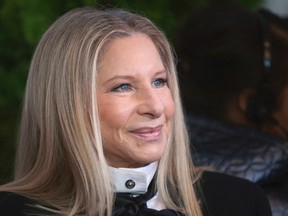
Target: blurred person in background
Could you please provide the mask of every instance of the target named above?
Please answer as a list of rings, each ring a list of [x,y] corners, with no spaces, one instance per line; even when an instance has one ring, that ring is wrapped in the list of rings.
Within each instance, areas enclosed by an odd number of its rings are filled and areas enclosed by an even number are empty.
[[[208,166],[217,171],[232,174],[256,182],[265,189],[269,197],[274,215],[288,215],[288,155],[288,25],[287,21],[266,10],[261,9],[257,13],[234,5],[225,5],[223,6],[211,6],[194,11],[181,26],[176,44],[176,51],[179,63],[179,74],[187,117],[192,148],[193,160],[197,166]]]

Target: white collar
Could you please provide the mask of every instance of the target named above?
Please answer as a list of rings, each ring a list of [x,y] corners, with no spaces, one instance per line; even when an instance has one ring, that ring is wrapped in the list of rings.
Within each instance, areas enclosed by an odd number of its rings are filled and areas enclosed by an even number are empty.
[[[115,192],[122,193],[142,194],[146,192],[147,192],[148,187],[156,172],[158,166],[158,162],[156,161],[144,167],[136,168],[114,168],[109,166],[110,173],[113,185],[114,185]],[[126,188],[127,181],[133,184],[135,183],[135,186],[131,188]]]

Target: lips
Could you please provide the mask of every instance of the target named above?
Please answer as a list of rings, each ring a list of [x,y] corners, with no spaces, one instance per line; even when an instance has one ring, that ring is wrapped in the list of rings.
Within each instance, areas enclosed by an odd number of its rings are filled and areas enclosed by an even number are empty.
[[[155,141],[159,139],[161,137],[162,131],[163,126],[161,125],[162,126],[152,127],[144,127],[136,129],[130,132],[133,134],[133,135],[139,139],[146,141]]]

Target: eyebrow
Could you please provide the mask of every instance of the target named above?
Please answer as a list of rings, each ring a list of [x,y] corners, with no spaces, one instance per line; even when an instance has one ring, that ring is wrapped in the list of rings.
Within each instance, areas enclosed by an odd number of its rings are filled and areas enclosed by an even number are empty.
[[[129,75],[118,75],[114,76],[105,81],[104,83],[106,83],[110,82],[114,80],[120,79],[133,80],[134,78],[133,76]],[[154,74],[154,76],[157,75],[155,76],[162,74],[168,74],[166,70],[167,69],[162,69],[164,70],[159,71]]]

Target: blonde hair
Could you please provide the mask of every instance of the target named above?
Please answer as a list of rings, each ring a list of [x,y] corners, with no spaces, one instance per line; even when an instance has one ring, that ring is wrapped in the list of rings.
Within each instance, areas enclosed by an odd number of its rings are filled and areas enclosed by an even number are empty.
[[[108,167],[103,152],[102,143],[98,119],[96,95],[96,80],[99,60],[109,42],[117,38],[126,37],[135,33],[142,33],[150,37],[158,50],[164,65],[168,72],[168,83],[174,98],[175,106],[175,115],[170,139],[163,156],[159,163],[157,182],[158,191],[167,208],[172,208],[189,216],[200,216],[201,212],[194,189],[196,174],[192,171],[193,166],[190,157],[189,144],[179,93],[173,53],[165,35],[150,21],[144,17],[121,10],[98,10],[90,8],[79,8],[70,11],[57,20],[48,30],[41,39],[34,54],[28,76],[22,116],[14,181],[3,186],[0,189],[19,193],[36,200],[63,215],[111,215],[112,211],[114,195],[110,182]]]

